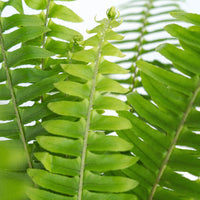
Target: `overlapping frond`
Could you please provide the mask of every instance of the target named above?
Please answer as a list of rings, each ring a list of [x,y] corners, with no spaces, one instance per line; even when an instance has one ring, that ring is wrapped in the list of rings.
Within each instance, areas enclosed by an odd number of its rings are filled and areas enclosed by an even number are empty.
[[[43,47],[43,48],[52,52],[60,58],[58,59],[54,58],[42,59],[42,69],[47,69],[50,67],[55,66],[57,67],[61,64],[71,62],[70,52],[75,52],[81,49],[77,43],[77,41],[82,41],[83,37],[79,32],[72,29],[57,23],[56,19],[62,20],[65,22],[82,22],[82,19],[75,13],[70,9],[64,5],[56,3],[56,1],[52,0],[34,0],[36,1],[29,0],[25,0],[25,2],[30,8],[41,11],[39,15],[43,22],[44,26],[50,29],[47,33],[43,34],[42,37],[37,38],[26,43],[26,44],[39,45]]]
[[[47,35],[69,41],[65,46],[65,54],[65,62],[67,62],[68,55],[67,52],[73,48],[77,50],[72,44],[76,44],[73,40],[77,40],[82,39],[82,35],[73,30],[61,26],[54,23],[50,20],[48,20],[49,17],[56,18],[61,18],[70,21],[68,16],[70,13],[71,21],[82,21],[73,11],[69,10],[65,13],[66,10],[64,6],[59,6],[52,1],[44,1],[32,2],[26,1],[26,3],[34,8],[34,5],[38,5],[37,9],[43,9],[42,5],[50,11],[39,15],[25,15],[23,9],[21,0],[13,1],[11,0],[7,2],[0,2],[1,14],[7,6],[13,6],[18,13],[7,17],[1,17],[0,32],[0,42],[1,46],[0,53],[0,60],[1,64],[0,73],[0,98],[1,102],[0,109],[0,137],[3,137],[11,139],[18,138],[23,142],[27,156],[29,167],[32,167],[32,160],[30,157],[28,148],[28,142],[35,139],[36,136],[46,133],[40,122],[44,119],[51,116],[52,112],[47,107],[47,103],[56,99],[66,97],[63,95],[58,94],[52,95],[56,92],[54,83],[60,80],[64,80],[68,75],[59,74],[61,68],[57,66],[58,62],[54,62],[51,60],[51,56],[61,56],[62,53],[53,51],[54,47],[45,47],[52,38],[47,38]],[[54,12],[54,7],[57,8],[58,13]],[[57,46],[57,41],[53,44]]]
[[[169,12],[176,11],[180,9],[180,1],[172,0],[166,0],[162,1],[158,0],[143,0],[145,1],[137,0],[130,0],[122,4],[120,8],[122,14],[123,20],[123,26],[120,28],[119,33],[124,34],[125,38],[123,41],[115,42],[120,48],[123,53],[127,54],[127,57],[125,59],[121,59],[116,63],[120,64],[127,69],[130,70],[129,76],[123,77],[119,77],[119,82],[129,85],[131,90],[141,87],[140,76],[136,65],[136,61],[141,58],[145,60],[149,61],[162,67],[170,69],[172,66],[164,63],[155,52],[155,49],[157,45],[164,41],[172,41],[175,39],[164,32],[163,26],[170,22],[174,21],[176,20],[170,17]]]
[[[122,94],[128,92],[119,83],[107,77],[106,74],[126,73],[126,71],[119,66],[107,60],[104,56],[123,56],[119,49],[109,43],[108,40],[122,39],[121,37],[111,29],[121,24],[115,18],[115,9],[111,8],[108,13],[108,18],[98,22],[100,24],[89,32],[96,34],[82,43],[87,49],[72,54],[72,59],[77,60],[79,64],[62,64],[63,70],[77,79],[73,80],[58,81],[55,85],[56,88],[65,94],[76,97],[76,102],[74,99],[66,101],[56,101],[48,104],[49,109],[61,116],[59,119],[53,119],[43,122],[44,128],[53,135],[43,136],[38,136],[37,141],[44,151],[35,153],[36,158],[43,164],[45,169],[32,169],[28,170],[28,174],[32,177],[33,181],[41,187],[37,189],[30,188],[28,195],[32,200],[43,200],[47,199],[62,200],[94,200],[107,199],[124,200],[137,199],[133,194],[127,194],[123,193],[137,186],[137,182],[129,178],[118,176],[106,176],[105,172],[127,168],[136,162],[137,158],[121,153],[132,149],[132,145],[119,137],[104,134],[107,130],[112,131],[126,129],[131,127],[130,121],[122,117],[106,115],[102,113],[106,110],[112,110],[116,111],[123,110],[128,110],[130,107],[120,100],[105,94],[112,93]]]
[[[182,12],[180,13],[172,13],[172,16],[184,21],[194,24],[194,26],[187,28],[174,24],[167,25],[165,28],[172,36],[178,38],[182,47],[178,48],[174,45],[166,43],[158,46],[157,51],[171,61],[177,72],[171,72],[146,62],[142,61],[137,61],[137,65],[140,70],[143,85],[151,99],[148,100],[136,92],[128,94],[128,100],[136,114],[132,114],[129,112],[121,112],[120,116],[126,117],[132,122],[133,129],[119,132],[119,136],[126,139],[134,144],[133,154],[140,158],[140,162],[127,169],[123,170],[123,173],[130,177],[139,181],[139,186],[133,192],[142,200],[182,200],[190,199],[197,200],[200,196],[200,184],[198,180],[200,162],[199,158],[200,152],[199,145],[200,137],[199,133],[200,115],[199,109],[200,85],[200,57],[199,59],[200,47],[199,33],[200,16],[195,14],[187,14]],[[196,180],[191,180],[187,177],[183,176],[184,172],[196,176]]]

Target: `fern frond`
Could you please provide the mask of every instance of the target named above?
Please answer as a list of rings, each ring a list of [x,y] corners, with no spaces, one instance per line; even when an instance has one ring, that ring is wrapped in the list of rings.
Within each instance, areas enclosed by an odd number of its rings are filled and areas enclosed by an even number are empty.
[[[198,109],[199,104],[200,84],[200,65],[199,52],[200,47],[199,34],[199,26],[193,26],[189,28],[185,28],[175,24],[166,25],[165,29],[173,36],[179,39],[182,48],[178,48],[171,44],[162,44],[156,50],[172,62],[177,72],[171,72],[146,62],[142,61],[137,61],[137,65],[140,71],[143,86],[150,97],[149,101],[136,92],[128,94],[128,100],[137,114],[134,115],[128,112],[121,112],[119,116],[127,117],[132,123],[133,129],[125,131],[120,131],[119,135],[135,145],[133,153],[141,159],[139,163],[122,171],[129,177],[138,180],[140,185],[133,191],[138,195],[139,199],[158,200],[172,199],[176,200],[189,199],[198,199],[200,195],[200,185],[198,181],[193,181],[186,177],[180,174],[186,172],[199,178],[199,168],[200,164],[199,157],[199,143],[200,137],[197,131],[199,131],[200,113]],[[199,24],[199,15],[182,13],[173,13],[172,15],[184,21]]]
[[[55,24],[49,19],[50,15],[53,18],[59,18],[61,13],[57,14],[52,10],[57,4],[49,1],[30,1],[25,1],[34,8],[33,4],[39,6],[38,9],[41,9],[41,5],[47,6],[47,11],[45,16],[39,15],[25,15],[22,9],[22,1],[11,1],[1,3],[1,11],[3,12],[7,5],[11,5],[21,13],[12,15],[9,17],[1,17],[0,32],[0,41],[1,45],[0,56],[0,61],[2,65],[0,69],[0,82],[2,83],[0,86],[0,100],[3,101],[3,105],[0,105],[0,120],[4,121],[0,125],[0,136],[11,139],[15,138],[19,138],[22,140],[27,156],[28,163],[30,168],[33,167],[33,161],[29,154],[29,147],[28,142],[35,139],[36,135],[45,134],[46,132],[38,121],[44,120],[52,116],[52,112],[48,110],[47,105],[50,101],[57,99],[61,99],[65,98],[65,95],[58,94],[55,90],[54,83],[60,80],[64,80],[68,75],[59,74],[61,67],[56,67],[63,59],[58,62],[52,62],[51,57],[55,55],[51,42],[46,42],[47,33],[49,32],[50,36],[62,39],[68,40],[67,47],[65,49],[65,58],[68,57],[67,51],[72,48],[76,50],[76,44],[72,47],[69,41],[73,39],[82,39],[82,36],[76,31]],[[63,12],[61,17],[64,19],[69,20],[67,14],[70,14],[74,21],[76,15],[76,21],[82,21],[73,11],[69,10],[65,15]],[[66,11],[63,6],[59,6],[58,10],[63,9]],[[48,48],[43,47],[48,43]],[[41,65],[41,69],[36,65]],[[53,91],[56,95],[51,95]],[[58,41],[53,44],[57,45]],[[49,37],[48,41],[52,39]],[[45,68],[45,71],[41,70]]]
[[[175,38],[168,36],[164,31],[162,27],[168,23],[176,20],[169,17],[169,12],[176,11],[180,9],[180,5],[179,1],[174,1],[166,0],[162,2],[158,0],[154,1],[150,0],[146,0],[142,1],[130,1],[126,2],[121,5],[122,16],[124,22],[122,27],[119,31],[120,34],[124,34],[125,38],[123,41],[115,42],[120,48],[122,52],[128,55],[125,59],[121,59],[116,63],[120,64],[130,71],[128,79],[126,78],[121,79],[119,76],[119,82],[129,85],[131,90],[141,87],[140,76],[136,65],[136,61],[142,58],[153,63],[160,64],[161,67],[171,67],[173,66],[166,65],[156,56],[154,52],[157,45],[164,41],[173,41]]]
[[[120,84],[105,76],[104,74],[125,71],[115,64],[113,69],[109,68],[110,62],[105,59],[104,56],[124,56],[118,49],[106,41],[122,37],[112,31],[112,27],[118,26],[120,24],[115,18],[115,9],[111,8],[107,14],[109,18],[98,22],[100,24],[89,32],[96,35],[83,42],[83,45],[92,47],[92,48],[73,53],[72,58],[82,64],[66,64],[62,65],[63,69],[71,75],[77,77],[76,81],[72,80],[61,81],[55,84],[56,88],[65,94],[77,97],[76,101],[58,101],[47,104],[50,110],[62,116],[60,119],[53,119],[43,122],[43,127],[54,136],[41,136],[37,137],[37,141],[42,148],[47,152],[37,152],[35,155],[40,162],[44,165],[45,169],[29,169],[28,174],[32,177],[33,181],[41,187],[41,189],[30,189],[28,196],[33,200],[50,198],[71,200],[114,199],[136,199],[135,195],[123,193],[137,186],[137,182],[129,178],[118,176],[106,176],[104,172],[117,170],[126,168],[134,164],[138,159],[121,153],[132,149],[132,145],[118,137],[104,134],[106,130],[112,131],[126,129],[130,128],[130,122],[123,117],[109,116],[103,114],[105,109],[112,110],[128,110],[130,107],[120,100],[105,94],[110,93],[126,93],[127,89],[123,88]],[[103,71],[108,65],[108,70]]]
[[[31,45],[38,45],[45,49],[49,50],[55,54],[59,57],[64,57],[65,59],[54,59],[54,63],[58,65],[66,63],[71,62],[71,58],[70,57],[69,52],[75,52],[80,49],[79,44],[78,46],[77,41],[82,41],[83,37],[80,33],[74,30],[64,26],[60,25],[55,22],[55,19],[59,19],[68,22],[82,22],[82,19],[70,9],[63,5],[58,4],[51,0],[45,1],[47,0],[38,0],[34,1],[30,0],[25,0],[25,2],[31,9],[41,10],[40,16],[43,21],[44,26],[51,30],[45,33],[44,33],[42,37],[30,41],[26,43],[26,45],[31,43]],[[52,68],[51,62],[48,62],[52,59],[50,58],[46,59],[42,59],[41,68],[44,69]]]

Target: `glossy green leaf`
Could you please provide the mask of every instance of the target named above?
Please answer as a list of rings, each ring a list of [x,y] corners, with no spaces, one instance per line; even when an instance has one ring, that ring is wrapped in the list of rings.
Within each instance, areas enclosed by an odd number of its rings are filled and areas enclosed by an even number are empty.
[[[155,125],[163,129],[167,132],[170,132],[177,128],[176,120],[171,116],[170,116],[166,113],[162,112],[154,105],[148,101],[146,100],[137,93],[129,93],[127,97],[129,102],[141,117],[145,118],[154,125]],[[167,125],[170,124],[170,127]]]
[[[33,188],[29,188],[26,193],[31,200],[47,200],[51,199],[58,200],[75,200],[75,198],[71,197],[69,197],[57,194],[44,190]]]
[[[10,120],[14,119],[15,115],[14,108],[13,109],[13,105],[10,101],[8,104],[0,105],[0,120]]]
[[[78,183],[78,179],[76,178],[71,178],[64,176],[54,174],[46,172],[47,171],[36,169],[28,169],[28,173],[31,178],[32,178],[34,182],[41,186],[60,193],[70,195],[74,195],[77,193]]]
[[[192,45],[193,47],[200,48],[199,45],[200,47],[199,36],[199,32],[197,32],[193,30],[184,28],[178,25],[174,24],[170,24],[165,27],[165,30],[173,36],[186,43],[189,45]]]
[[[121,199],[126,200],[137,200],[137,197],[135,195],[123,193],[124,194],[117,193],[119,194],[114,193],[110,194],[112,193],[98,193],[90,192],[86,190],[84,190],[83,195],[83,200],[94,200],[92,199],[99,200],[123,200]]]
[[[46,169],[50,172],[58,174],[73,176],[75,176],[79,174],[80,165],[80,161],[77,157],[77,159],[73,158],[73,159],[68,158],[64,158],[56,156],[54,156],[46,152],[39,152],[34,154],[39,161],[44,165],[45,169]]]
[[[180,20],[190,23],[200,26],[200,16],[197,14],[192,13],[180,12],[171,12],[170,14],[174,17]]]
[[[89,172],[86,172],[85,177],[84,188],[89,190],[101,192],[122,192],[127,191],[137,186],[138,184],[137,182],[131,179],[129,179],[125,177],[119,177],[111,176],[113,177],[105,176],[101,176],[93,174]],[[105,186],[106,184],[106,188]]]
[[[157,48],[157,51],[163,55],[174,63],[181,66],[182,67],[187,70],[192,72],[196,74],[200,74],[200,66],[199,68],[200,63],[199,59],[199,55],[191,52],[191,53],[187,51],[187,52],[184,51],[175,47],[174,45],[168,44],[163,44]],[[190,58],[192,57],[193,59],[191,60]]]
[[[187,95],[190,94],[191,91],[194,90],[196,84],[196,80],[194,79],[190,79],[174,73],[164,70],[153,65],[142,61],[138,61],[137,64],[138,68],[142,69],[143,72],[153,78],[168,85],[174,89],[183,93]]]
[[[88,152],[87,156],[86,165],[86,169],[89,170],[93,171],[102,172],[113,170],[117,170],[126,168],[136,163],[138,159],[136,158],[120,154],[104,154],[100,155]]]

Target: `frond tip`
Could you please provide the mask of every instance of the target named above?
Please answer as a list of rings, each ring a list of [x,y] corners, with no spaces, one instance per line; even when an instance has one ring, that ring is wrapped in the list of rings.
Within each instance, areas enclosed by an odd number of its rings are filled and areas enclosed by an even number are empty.
[[[36,200],[40,194],[43,197],[47,193],[45,189],[49,190],[48,195],[58,199],[88,200],[105,199],[117,199],[122,200],[136,199],[135,195],[126,193],[134,188],[138,185],[137,181],[125,177],[108,175],[109,172],[124,169],[136,163],[138,158],[124,154],[133,148],[133,145],[119,137],[107,134],[113,131],[127,129],[131,128],[131,123],[124,117],[105,115],[105,110],[128,110],[130,107],[120,100],[111,95],[112,93],[119,94],[125,94],[128,90],[115,81],[106,76],[108,74],[118,74],[127,72],[118,65],[106,60],[105,56],[116,56],[120,57],[124,56],[119,49],[109,43],[108,40],[120,40],[123,38],[112,30],[112,27],[116,27],[121,24],[115,20],[117,13],[113,6],[107,13],[109,18],[98,21],[99,25],[89,32],[96,34],[82,43],[82,44],[91,48],[72,53],[72,59],[77,62],[74,64],[62,64],[62,69],[74,79],[70,80],[60,81],[54,85],[57,89],[68,96],[72,96],[70,100],[55,101],[48,104],[48,108],[60,117],[43,122],[43,127],[54,136],[41,136],[37,137],[37,143],[48,152],[38,152],[34,155],[43,165],[46,170],[29,169],[28,173],[32,178],[34,182],[43,188],[42,190],[34,189],[34,194],[28,191],[28,195],[32,200]]]

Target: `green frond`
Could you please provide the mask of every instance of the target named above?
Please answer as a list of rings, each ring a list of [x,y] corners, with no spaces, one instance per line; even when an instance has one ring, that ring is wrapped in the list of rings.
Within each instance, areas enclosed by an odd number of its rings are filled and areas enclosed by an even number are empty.
[[[123,138],[132,143],[134,146],[132,153],[140,158],[141,161],[127,169],[121,170],[125,175],[139,181],[139,186],[132,191],[142,200],[163,200],[172,199],[176,200],[189,199],[198,199],[200,195],[200,186],[199,181],[190,180],[190,177],[181,174],[188,173],[199,178],[199,168],[200,164],[199,159],[199,135],[196,131],[200,130],[199,125],[200,113],[197,107],[199,105],[200,83],[199,71],[200,67],[200,60],[197,51],[194,51],[194,47],[199,48],[199,36],[197,31],[199,27],[193,28],[185,28],[175,24],[171,24],[164,27],[168,32],[179,39],[182,48],[178,48],[174,45],[166,43],[158,46],[157,51],[173,63],[174,68],[176,68],[177,72],[172,72],[143,61],[137,61],[137,67],[139,68],[143,86],[151,99],[146,99],[141,95],[136,92],[131,93],[127,95],[128,101],[134,111],[134,115],[126,111],[119,112],[121,117],[125,117],[131,121],[133,128],[126,131],[119,131],[118,134]],[[198,21],[199,16],[180,12],[171,14],[184,21],[192,23],[194,19]]]
[[[132,144],[116,136],[106,135],[104,131],[111,131],[122,130],[131,128],[131,123],[123,117],[116,116],[104,115],[104,110],[128,110],[130,107],[120,100],[108,95],[112,93],[123,94],[128,91],[117,82],[105,76],[105,74],[122,73],[127,72],[119,66],[106,60],[104,56],[122,56],[121,51],[107,41],[107,39],[123,39],[112,31],[112,25],[116,26],[117,22],[113,17],[113,7],[109,12],[109,19],[105,19],[99,22],[101,29],[94,28],[92,32],[96,29],[99,32],[81,44],[92,47],[93,48],[72,53],[72,59],[82,64],[63,64],[62,67],[69,75],[75,77],[73,80],[68,80],[60,81],[54,84],[57,89],[63,93],[77,98],[77,99],[57,101],[48,104],[48,108],[53,112],[64,117],[61,119],[54,119],[48,120],[42,123],[43,127],[53,135],[49,136],[37,136],[37,143],[46,151],[36,153],[35,156],[43,165],[46,170],[36,169],[29,169],[28,173],[32,178],[35,183],[41,186],[41,190],[37,189],[29,189],[35,193],[28,192],[28,195],[32,200],[45,199],[45,195],[50,196],[56,200],[61,198],[82,200],[95,199],[136,199],[135,195],[126,193],[137,186],[137,181],[121,176],[107,176],[106,172],[114,171],[126,168],[136,163],[138,158],[127,155],[125,153],[133,148]],[[106,66],[110,65],[115,67],[112,70],[111,66],[106,72]]]
[[[118,81],[129,86],[131,91],[140,87],[141,87],[140,77],[136,63],[136,61],[142,58],[153,63],[156,62],[159,64],[159,58],[155,58],[154,54],[153,54],[157,45],[164,41],[169,41],[174,43],[174,37],[170,37],[164,33],[163,24],[167,24],[171,22],[176,20],[169,16],[169,12],[174,12],[180,9],[180,2],[175,0],[175,1],[166,0],[162,2],[158,0],[152,1],[153,0],[135,1],[132,0],[124,3],[120,6],[122,14],[123,19],[123,23],[122,27],[118,31],[118,33],[123,34],[125,37],[123,41],[118,41],[113,43],[118,45],[122,52],[128,55],[128,58],[118,60],[117,63],[120,64],[129,70],[129,78],[118,78]],[[165,67],[166,64],[161,63],[159,67]],[[170,65],[169,71],[172,67]]]

